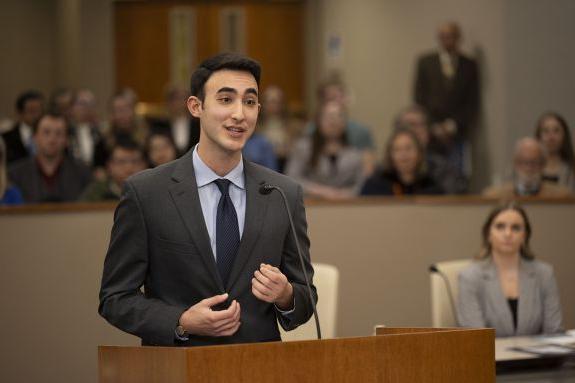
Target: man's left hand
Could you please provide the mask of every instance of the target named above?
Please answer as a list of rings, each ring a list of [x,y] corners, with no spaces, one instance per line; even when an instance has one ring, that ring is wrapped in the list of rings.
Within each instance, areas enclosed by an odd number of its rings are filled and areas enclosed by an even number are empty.
[[[261,264],[259,270],[256,270],[252,279],[252,293],[259,299],[263,301],[276,304],[277,307],[282,310],[291,310],[293,305],[293,287],[284,274],[276,267],[266,264]]]

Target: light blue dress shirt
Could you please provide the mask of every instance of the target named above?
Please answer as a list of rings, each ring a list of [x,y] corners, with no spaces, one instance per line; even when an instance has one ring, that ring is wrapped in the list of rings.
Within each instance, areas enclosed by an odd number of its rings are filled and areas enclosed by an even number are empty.
[[[246,196],[243,160],[241,159],[237,166],[232,169],[229,173],[222,177],[217,174],[203,162],[197,151],[197,144],[193,152],[193,164],[200,202],[205,223],[210,239],[210,243],[214,256],[217,261],[216,244],[216,225],[217,209],[221,194],[217,186],[214,181],[221,178],[227,179],[232,182],[229,187],[229,194],[235,209],[238,221],[239,234],[241,239],[243,234],[245,218]]]

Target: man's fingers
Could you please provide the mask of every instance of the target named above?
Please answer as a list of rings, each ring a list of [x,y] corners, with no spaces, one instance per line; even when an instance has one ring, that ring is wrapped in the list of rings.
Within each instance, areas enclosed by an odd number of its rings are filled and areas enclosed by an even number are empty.
[[[230,336],[234,334],[239,328],[241,324],[241,322],[238,322],[236,325],[231,328],[227,330],[216,333],[216,336]]]
[[[267,276],[263,274],[260,270],[256,270],[254,274],[255,278],[264,285],[268,286],[271,284],[273,284],[278,283],[274,281]]]
[[[234,316],[235,312],[238,308],[239,307],[239,303],[238,302],[234,300],[227,309],[219,311],[211,311],[209,317],[210,321],[213,323],[224,320],[228,320]]]
[[[257,299],[270,303],[272,303],[273,299],[270,297],[261,293],[252,285],[252,292]]]
[[[256,289],[258,291],[263,295],[270,296],[273,294],[273,291],[265,285],[255,278],[253,278],[252,281],[252,287]]]
[[[211,307],[223,302],[228,298],[228,293],[223,293],[225,294],[218,295],[211,297],[203,299],[200,303],[209,307]]]
[[[241,311],[239,303],[237,303],[232,315],[223,319],[212,322],[212,328],[216,329],[216,330],[229,324],[237,322],[239,320]]]

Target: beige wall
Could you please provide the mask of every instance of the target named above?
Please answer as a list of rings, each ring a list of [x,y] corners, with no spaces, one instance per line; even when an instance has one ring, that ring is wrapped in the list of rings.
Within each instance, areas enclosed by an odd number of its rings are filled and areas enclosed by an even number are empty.
[[[0,118],[13,117],[15,99],[20,92],[30,88],[39,89],[47,96],[55,87],[91,88],[99,99],[99,109],[102,114],[106,107],[106,101],[113,91],[114,83],[113,50],[112,0],[3,0],[0,4],[0,50],[3,58],[0,62]]]
[[[97,344],[136,345],[137,339],[110,326],[97,313],[99,283],[112,220],[112,209],[102,211],[78,212],[8,214],[0,210],[0,300],[2,307],[0,334],[5,352],[0,363],[0,380],[10,382],[96,382]],[[479,229],[492,203],[477,201],[465,203],[440,199],[428,202],[415,203],[386,200],[335,205],[326,204],[312,205],[307,208],[313,261],[334,264],[340,269],[340,295],[336,334],[341,337],[370,335],[375,324],[394,326],[427,326],[431,325],[428,266],[435,261],[471,257],[479,248]],[[575,224],[575,200],[568,203],[527,205],[534,229],[533,247],[538,257],[554,265],[560,289],[566,328],[575,328],[575,281],[572,274],[575,268],[573,228]]]
[[[352,116],[370,126],[381,148],[389,133],[391,122],[396,112],[411,101],[415,59],[418,55],[435,47],[435,30],[438,24],[447,20],[455,20],[461,24],[464,33],[463,50],[478,58],[482,76],[482,116],[479,136],[475,138],[477,147],[474,172],[478,173],[480,185],[496,181],[507,175],[511,149],[516,138],[532,134],[535,119],[543,110],[556,109],[565,114],[571,125],[575,124],[575,113],[572,104],[575,94],[575,51],[571,48],[575,25],[569,21],[575,18],[575,3],[569,0],[548,2],[539,0],[482,1],[466,0],[405,1],[393,0],[362,0],[354,2],[342,0],[312,0],[308,8],[314,16],[314,30],[318,31],[319,45],[310,61],[318,63],[314,80],[334,68],[343,71],[352,92]],[[344,44],[340,59],[331,59],[327,53],[326,42],[330,35],[339,36]],[[316,83],[310,83],[310,96]]]

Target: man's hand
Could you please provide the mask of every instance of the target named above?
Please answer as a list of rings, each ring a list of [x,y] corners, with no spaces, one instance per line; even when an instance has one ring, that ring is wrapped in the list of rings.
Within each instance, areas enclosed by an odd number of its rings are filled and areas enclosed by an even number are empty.
[[[261,264],[259,270],[256,270],[252,279],[252,293],[259,299],[263,301],[276,304],[277,307],[282,310],[289,310],[293,308],[293,288],[287,279],[287,277],[277,268],[267,264]]]
[[[211,307],[226,301],[228,293],[207,298],[192,306],[182,314],[179,320],[179,324],[190,334],[196,335],[213,336],[230,336],[234,334],[240,326],[240,304],[235,299],[226,310],[218,311],[213,311]]]

